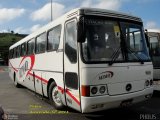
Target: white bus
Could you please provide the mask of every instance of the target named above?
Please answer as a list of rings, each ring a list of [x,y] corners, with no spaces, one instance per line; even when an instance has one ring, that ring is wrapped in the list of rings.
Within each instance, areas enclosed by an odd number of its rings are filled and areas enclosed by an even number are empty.
[[[143,101],[148,99],[152,96],[153,90],[152,82],[153,76],[153,67],[147,48],[144,33],[142,22],[140,18],[117,12],[102,9],[86,8],[78,8],[69,12],[30,35],[16,43],[9,48],[10,53],[9,58],[10,76],[16,86],[22,85],[46,97],[48,97],[55,108],[60,109],[64,106],[68,106],[83,113],[98,111],[121,106],[125,106]],[[140,37],[135,37],[135,33],[139,33]]]
[[[150,51],[150,55],[153,63],[153,76],[154,90],[160,91],[160,30],[156,29],[148,29],[146,33],[148,38]]]

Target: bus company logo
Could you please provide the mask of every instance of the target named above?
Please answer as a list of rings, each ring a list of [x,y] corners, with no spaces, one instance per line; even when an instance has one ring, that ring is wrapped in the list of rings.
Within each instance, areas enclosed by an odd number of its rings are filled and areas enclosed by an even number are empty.
[[[98,79],[100,80],[108,78],[112,78],[114,74],[112,71],[106,71],[104,72],[103,72],[98,75]]]
[[[33,55],[29,56],[27,56],[23,57],[20,63],[19,68],[20,68],[19,71],[19,77],[22,78],[23,76],[27,76],[32,69],[35,61],[35,56]]]
[[[28,69],[28,61],[25,61],[24,65],[23,63],[22,66],[20,68],[19,72],[19,76],[20,78],[23,77],[23,76],[26,72]]]

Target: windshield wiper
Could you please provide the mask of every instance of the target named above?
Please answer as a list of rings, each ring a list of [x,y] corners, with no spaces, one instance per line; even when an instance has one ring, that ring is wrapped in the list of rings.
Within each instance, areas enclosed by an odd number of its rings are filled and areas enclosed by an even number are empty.
[[[132,54],[139,60],[141,64],[144,64],[144,61],[134,52],[128,47],[126,47],[128,51]]]
[[[109,65],[111,66],[114,62],[119,54],[119,52],[121,48],[120,46],[118,49],[117,47],[117,50],[113,53],[111,61],[109,61]]]

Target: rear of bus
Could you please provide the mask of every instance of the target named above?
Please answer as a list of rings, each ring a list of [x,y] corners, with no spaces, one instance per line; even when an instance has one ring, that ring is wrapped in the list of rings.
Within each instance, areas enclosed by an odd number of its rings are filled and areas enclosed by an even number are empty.
[[[143,30],[143,24],[140,18],[135,17],[115,12],[101,10],[97,9],[90,10],[84,9],[79,16],[78,31],[79,52],[79,67],[80,81],[81,103],[81,110],[83,113],[88,112],[92,112],[122,106],[126,106],[143,101],[148,99],[152,96],[153,88],[152,83],[153,85],[153,66],[147,48]]]

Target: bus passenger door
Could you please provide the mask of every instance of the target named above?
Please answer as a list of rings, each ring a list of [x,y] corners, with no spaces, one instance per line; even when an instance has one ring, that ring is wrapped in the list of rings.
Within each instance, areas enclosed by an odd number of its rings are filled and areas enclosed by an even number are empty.
[[[80,107],[80,102],[79,85],[79,81],[78,64],[78,60],[77,41],[77,37],[76,20],[74,19],[65,24],[65,35],[64,52],[64,73],[65,91],[66,102],[67,106],[68,106],[75,109],[79,111],[81,110]]]

